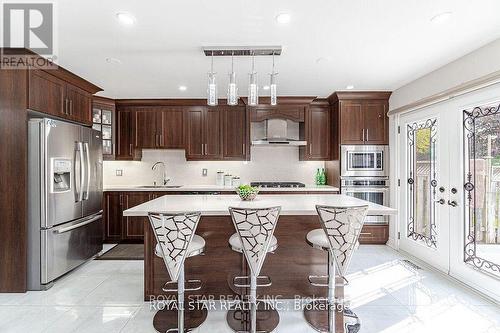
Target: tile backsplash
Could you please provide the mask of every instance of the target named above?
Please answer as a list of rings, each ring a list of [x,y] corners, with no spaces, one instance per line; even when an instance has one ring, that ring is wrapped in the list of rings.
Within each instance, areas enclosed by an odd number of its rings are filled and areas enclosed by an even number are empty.
[[[170,184],[189,185],[208,185],[215,184],[216,172],[220,170],[240,177],[243,184],[252,181],[296,181],[308,184],[313,184],[316,170],[325,166],[323,161],[299,161],[298,147],[256,147],[251,147],[251,161],[246,162],[240,161],[186,161],[184,150],[143,150],[142,161],[105,161],[103,170],[104,186],[123,185],[149,185],[155,181],[159,183],[162,178],[162,172],[161,167],[154,171],[150,168],[156,161],[162,161],[166,164],[167,176],[171,179]],[[202,175],[203,168],[208,170],[207,176]],[[117,170],[123,170],[122,176],[117,176]]]

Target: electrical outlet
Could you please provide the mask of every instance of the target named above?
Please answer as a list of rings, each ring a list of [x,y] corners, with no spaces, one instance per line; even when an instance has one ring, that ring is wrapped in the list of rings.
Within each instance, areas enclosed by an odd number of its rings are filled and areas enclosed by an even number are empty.
[[[202,176],[206,177],[208,174],[208,169],[204,168],[202,170]]]
[[[116,169],[116,176],[123,176],[123,170],[121,169]]]

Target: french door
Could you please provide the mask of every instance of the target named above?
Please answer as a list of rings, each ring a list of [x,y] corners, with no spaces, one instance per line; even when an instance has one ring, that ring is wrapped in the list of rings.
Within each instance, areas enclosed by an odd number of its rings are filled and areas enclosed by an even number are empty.
[[[399,190],[399,248],[495,299],[500,302],[500,83],[399,116],[398,159],[400,185]]]
[[[399,158],[400,174],[400,201],[401,205],[400,216],[400,249],[428,262],[443,271],[449,272],[450,229],[448,215],[448,194],[450,190],[449,149],[450,118],[438,105],[421,111],[401,116],[399,124],[400,152]]]

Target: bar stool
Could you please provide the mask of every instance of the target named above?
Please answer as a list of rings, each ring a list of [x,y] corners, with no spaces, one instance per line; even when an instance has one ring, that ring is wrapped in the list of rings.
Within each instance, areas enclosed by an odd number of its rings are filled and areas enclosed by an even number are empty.
[[[344,287],[347,281],[345,277],[353,254],[359,244],[358,239],[362,229],[368,206],[336,207],[316,205],[316,208],[322,228],[310,231],[306,236],[306,242],[314,248],[328,252],[328,276],[316,276],[312,275],[307,278],[313,286],[328,287],[328,299],[316,299],[304,309],[304,314],[307,321],[314,329],[320,332],[335,333],[335,314],[343,310],[343,323],[338,323],[336,327],[343,327],[343,332],[354,333],[359,332],[361,325],[359,319],[354,312],[344,306],[343,294],[335,298],[335,286]],[[337,275],[343,280],[340,284],[335,284]],[[315,282],[327,278],[327,283]],[[341,306],[337,309],[337,304]]]
[[[243,253],[243,247],[238,233],[234,233],[229,239],[228,243],[231,249],[236,252],[241,253],[241,275],[232,276],[232,278],[229,284],[230,288],[237,294],[241,296],[243,295],[243,292],[239,289],[243,288],[247,288],[250,283],[248,273],[248,266],[245,257]],[[268,276],[257,276],[257,287],[268,287],[272,285],[272,279]],[[278,247],[278,243],[276,237],[273,235],[267,252],[273,254]]]
[[[281,207],[257,208],[247,209],[230,207],[229,211],[239,239],[239,243],[230,241],[231,246],[236,250],[241,249],[246,260],[247,264],[250,269],[249,284],[236,284],[241,287],[250,288],[248,298],[250,309],[241,306],[234,309],[229,310],[227,314],[227,320],[228,324],[233,331],[240,332],[271,332],[276,328],[279,322],[279,314],[270,304],[263,302],[257,302],[257,293],[256,291],[258,286],[267,286],[270,284],[258,285],[258,277],[267,254],[270,249],[277,247],[277,240],[273,235],[277,224]]]
[[[159,310],[155,315],[153,321],[154,328],[159,332],[179,332],[183,333],[198,327],[206,320],[208,310],[204,307],[189,307],[189,309],[184,309],[184,291],[201,290],[201,280],[188,280],[187,283],[198,283],[199,285],[193,288],[185,288],[184,263],[186,257],[190,257],[204,253],[205,241],[202,237],[194,234],[200,219],[201,212],[185,212],[172,214],[164,213],[149,213],[148,217],[157,242],[155,249],[155,254],[163,259],[171,280],[165,283],[162,289],[165,292],[177,292],[177,302],[176,309],[168,309]],[[178,288],[168,287],[176,283]]]

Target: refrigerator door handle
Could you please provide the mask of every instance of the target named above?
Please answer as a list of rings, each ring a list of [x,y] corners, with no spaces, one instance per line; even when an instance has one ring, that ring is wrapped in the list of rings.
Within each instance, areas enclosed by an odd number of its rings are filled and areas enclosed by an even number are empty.
[[[86,153],[86,189],[83,193],[82,198],[84,200],[88,200],[89,196],[90,186],[90,180],[91,174],[90,167],[91,169],[90,160],[89,143],[85,141],[84,146],[84,150]]]
[[[90,219],[77,224],[73,225],[69,227],[61,228],[54,231],[55,233],[60,234],[65,233],[91,223],[102,218],[102,215],[98,215]]]
[[[77,191],[76,186],[75,187],[75,193],[77,196],[76,202],[78,202],[82,201],[83,197],[83,187],[84,177],[83,162],[84,158],[83,149],[83,143],[81,142],[77,142],[76,147],[77,153],[78,151],[79,161],[79,187]],[[76,163],[76,158],[75,160],[75,165]]]

